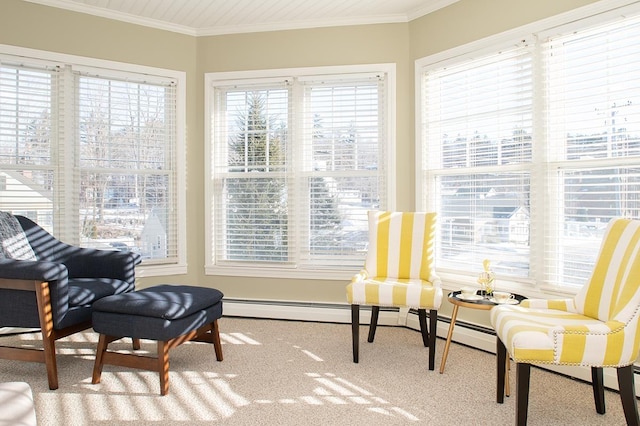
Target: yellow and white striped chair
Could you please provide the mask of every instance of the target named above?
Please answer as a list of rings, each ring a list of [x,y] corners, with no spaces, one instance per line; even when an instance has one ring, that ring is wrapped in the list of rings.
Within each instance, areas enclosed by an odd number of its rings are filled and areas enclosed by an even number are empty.
[[[491,311],[491,322],[497,333],[497,402],[502,403],[504,399],[505,373],[507,351],[516,363],[517,391],[516,424],[526,425],[531,364],[547,364],[591,367],[592,383],[597,413],[605,413],[603,367],[616,368],[621,398],[627,424],[636,426],[639,422],[635,393],[633,364],[638,356],[640,340],[639,318],[640,314],[640,220],[614,219],[608,224],[596,263],[589,281],[574,298],[555,300],[525,300],[518,306],[496,306]]]
[[[390,212],[370,211],[368,215],[369,225],[369,245],[364,269],[354,277],[347,287],[347,300],[351,304],[352,318],[353,362],[358,364],[359,346],[359,319],[360,305],[372,305],[372,310],[368,341],[373,343],[379,314],[380,306],[391,307],[410,307],[418,310],[419,320],[424,345],[429,348],[429,369],[434,370],[437,315],[442,299],[441,282],[434,269],[434,247],[436,214],[417,212]],[[429,309],[429,331],[427,331],[427,309]]]

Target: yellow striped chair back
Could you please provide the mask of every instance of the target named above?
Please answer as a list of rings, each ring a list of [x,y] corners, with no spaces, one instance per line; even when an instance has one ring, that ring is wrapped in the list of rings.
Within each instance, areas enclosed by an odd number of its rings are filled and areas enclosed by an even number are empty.
[[[389,212],[369,211],[369,244],[365,267],[369,274],[376,277],[383,277],[404,279],[417,278],[427,281],[431,281],[434,270],[434,249],[436,213],[406,212]]]
[[[436,218],[436,213],[412,212],[369,211],[369,246],[364,269],[353,278],[347,289],[347,298],[350,304],[356,304],[435,309],[439,308],[442,300],[441,282],[435,271],[434,264],[434,249]]]
[[[599,256],[587,285],[583,287],[574,299],[577,312],[590,317],[605,321],[614,320],[626,325],[635,315],[637,321],[637,313],[640,303],[640,221],[625,219],[619,219],[609,223],[600,249]]]

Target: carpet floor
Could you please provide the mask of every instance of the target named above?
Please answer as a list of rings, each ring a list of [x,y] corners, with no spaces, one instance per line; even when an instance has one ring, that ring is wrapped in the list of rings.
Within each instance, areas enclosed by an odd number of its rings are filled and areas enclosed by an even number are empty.
[[[219,320],[224,360],[217,363],[212,345],[204,343],[187,343],[170,351],[169,395],[160,397],[158,373],[106,365],[100,384],[90,384],[98,336],[90,330],[61,340],[57,344],[60,388],[55,391],[48,390],[44,364],[0,360],[0,381],[27,381],[33,389],[39,425],[119,425],[142,424],[185,425],[213,424],[230,425],[396,425],[413,424],[444,425],[511,425],[515,418],[515,377],[511,374],[512,395],[502,405],[495,402],[495,355],[453,343],[450,350],[444,375],[437,372],[445,341],[437,340],[436,371],[427,371],[428,352],[417,331],[401,327],[379,327],[373,344],[366,343],[367,326],[361,328],[360,363],[352,363],[350,325],[224,317]],[[596,414],[591,385],[534,367],[531,374],[529,425],[625,425],[619,396],[616,392],[606,391],[607,414]],[[0,344],[7,345],[19,341],[24,345],[40,346],[38,333],[0,338]],[[126,352],[131,349],[131,339],[124,339],[109,346]],[[155,343],[143,340],[140,353],[155,355]]]

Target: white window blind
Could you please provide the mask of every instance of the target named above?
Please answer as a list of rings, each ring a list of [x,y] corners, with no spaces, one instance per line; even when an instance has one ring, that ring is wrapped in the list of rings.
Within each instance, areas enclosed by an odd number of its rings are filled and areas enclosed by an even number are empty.
[[[268,86],[238,87],[219,87],[215,89],[216,109],[216,140],[214,168],[217,199],[213,210],[217,226],[214,239],[217,256],[221,261],[242,262],[263,262],[288,263],[290,246],[296,241],[291,239],[291,229],[287,212],[289,199],[287,150],[289,134],[290,96],[286,81]]]
[[[549,199],[550,213],[548,231],[545,239],[546,281],[573,285],[582,284],[589,275],[607,222],[613,217],[622,216],[640,218],[640,20],[638,16],[547,38],[542,45],[545,64],[544,82],[548,100],[546,113],[549,135],[547,147],[549,160],[548,192],[559,196]]]
[[[430,184],[427,193],[433,194],[431,209],[437,209],[440,231],[437,257],[438,269],[457,271],[468,271],[482,266],[482,259],[491,258],[494,272],[517,276],[528,276],[530,201],[529,192],[532,158],[532,54],[527,45],[477,59],[469,60],[449,67],[429,69],[424,74],[424,107],[423,128],[425,148],[423,152],[424,179]]]
[[[16,61],[5,59],[0,61],[0,175],[4,184],[0,190],[0,209],[28,216],[35,220],[48,230],[53,232],[53,206],[54,168],[52,160],[52,133],[56,123],[52,118],[52,110],[54,95],[57,85],[57,71],[56,67],[34,66],[27,66]]]
[[[440,239],[437,256],[438,269],[455,274],[473,276],[482,268],[482,259],[489,258],[500,281],[574,290],[585,283],[591,272],[607,222],[614,217],[640,218],[640,20],[636,9],[614,11],[533,34],[524,41],[520,36],[511,43],[518,47],[489,54],[468,56],[457,54],[443,63],[423,66],[421,147],[422,161],[421,186],[427,189],[418,204],[439,211]]]
[[[211,210],[213,214],[212,261],[216,266],[242,265],[290,269],[328,268],[333,269],[356,268],[362,265],[367,242],[367,210],[386,204],[385,170],[386,122],[386,74],[363,74],[287,76],[279,81],[214,82],[212,89],[212,179]]]
[[[150,260],[177,261],[176,177],[175,84],[169,80],[159,83],[133,79],[124,80],[85,73],[76,73],[77,100],[76,113],[79,132],[79,183],[80,187],[79,220],[80,233],[86,245],[102,246],[105,242],[119,249],[134,249]]]
[[[378,209],[381,204],[386,206],[386,189],[383,174],[385,170],[385,80],[384,75],[365,75],[330,79],[315,78],[302,80],[305,108],[302,117],[304,125],[304,153],[303,190],[308,198],[308,221],[303,228],[303,239],[309,241],[301,255],[301,262],[314,266],[330,265],[361,266],[368,240],[366,211]]]

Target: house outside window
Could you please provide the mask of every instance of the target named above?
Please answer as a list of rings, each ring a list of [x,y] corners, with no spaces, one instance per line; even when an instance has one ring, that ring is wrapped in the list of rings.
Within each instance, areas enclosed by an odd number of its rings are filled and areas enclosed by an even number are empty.
[[[148,275],[153,275],[150,268],[178,271],[184,266],[184,230],[179,226],[181,189],[184,185],[181,149],[183,144],[184,90],[185,77],[183,73],[61,55],[19,48],[21,57],[6,52],[0,56],[0,176],[5,182],[0,198],[0,209],[27,216],[64,241],[73,244],[104,249],[133,251],[141,254]],[[18,50],[4,46],[0,52]]]
[[[640,218],[640,43],[640,10],[636,5],[628,9],[602,13],[587,20],[567,19],[570,24],[549,28],[548,24],[538,24],[541,31],[531,28],[515,31],[416,62],[421,87],[418,192],[418,206],[439,212],[438,270],[462,281],[472,280],[482,268],[483,259],[488,258],[503,285],[545,288],[572,292],[586,282],[592,269],[607,222],[615,217]]]
[[[387,208],[392,170],[388,155],[391,149],[392,107],[390,92],[394,83],[394,67],[389,65],[276,70],[260,72],[222,73],[206,74],[209,125],[208,134],[208,221],[211,225],[207,271],[212,274],[294,276],[301,271],[322,270],[325,277],[337,274],[342,277],[363,265],[368,239],[367,210]]]

